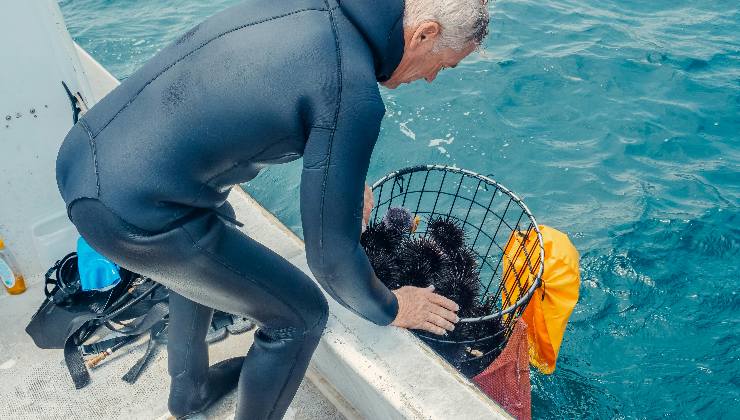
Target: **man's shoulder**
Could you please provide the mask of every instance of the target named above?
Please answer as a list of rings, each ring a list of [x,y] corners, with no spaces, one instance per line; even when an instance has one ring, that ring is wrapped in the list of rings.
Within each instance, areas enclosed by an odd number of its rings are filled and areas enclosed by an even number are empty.
[[[188,46],[194,47],[215,39],[252,29],[258,32],[264,28],[270,33],[269,37],[259,36],[253,37],[253,41],[268,45],[274,42],[287,41],[298,36],[305,36],[309,38],[318,32],[331,33],[328,16],[329,11],[324,0],[249,0],[232,6],[208,18],[193,28],[172,44],[181,45],[187,50]]]
[[[315,14],[326,15],[328,11],[326,4],[323,0],[283,0],[279,1],[269,0],[251,0],[242,2],[224,10],[208,19],[204,22],[217,22],[222,23],[229,21],[239,24],[248,25],[254,25],[276,20],[293,17],[299,17],[296,15],[308,16]]]

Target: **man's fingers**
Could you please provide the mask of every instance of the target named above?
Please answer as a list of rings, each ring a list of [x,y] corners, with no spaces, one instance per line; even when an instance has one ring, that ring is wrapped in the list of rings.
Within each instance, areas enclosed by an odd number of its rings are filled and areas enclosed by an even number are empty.
[[[445,308],[431,303],[430,312],[445,319],[446,320],[455,323],[459,321],[459,317],[456,313]]]
[[[448,331],[453,331],[455,327],[453,323],[442,317],[436,314],[432,313],[429,316],[429,322],[433,323],[433,324],[443,328]]]
[[[451,311],[459,311],[459,305],[453,301],[443,296],[436,294],[430,294],[428,300]]]
[[[394,291],[399,301],[399,319],[393,320],[393,325],[424,330],[439,335],[443,335],[448,331],[454,331],[455,323],[459,321],[459,316],[455,313],[459,308],[458,304],[449,299],[434,293],[434,285],[423,288],[419,288],[411,286],[405,286]]]
[[[439,335],[444,335],[446,331],[442,328],[433,324],[432,323],[427,321],[423,323],[419,328],[433,333]]]

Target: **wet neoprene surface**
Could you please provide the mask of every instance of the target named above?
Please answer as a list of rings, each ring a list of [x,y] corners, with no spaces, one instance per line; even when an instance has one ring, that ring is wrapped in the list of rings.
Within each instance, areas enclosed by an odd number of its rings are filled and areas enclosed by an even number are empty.
[[[200,209],[216,209],[223,205],[232,186],[252,179],[266,166],[303,158],[300,203],[308,263],[316,278],[332,297],[359,315],[382,326],[390,323],[398,312],[395,296],[377,279],[359,242],[365,177],[385,109],[379,94],[377,80],[385,80],[399,63],[403,50],[402,18],[404,1],[388,0],[369,2],[358,0],[298,0],[282,1],[256,0],[242,3],[204,21],[159,53],[90,110],[70,132],[62,145],[57,162],[57,182],[67,206],[83,197],[96,199],[127,223],[150,233],[173,229]]]

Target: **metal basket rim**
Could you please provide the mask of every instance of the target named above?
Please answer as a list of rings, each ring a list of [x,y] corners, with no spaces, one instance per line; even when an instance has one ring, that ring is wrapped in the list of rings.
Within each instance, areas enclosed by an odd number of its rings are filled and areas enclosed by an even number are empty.
[[[507,314],[511,313],[521,306],[527,303],[537,288],[541,286],[544,269],[544,241],[536,219],[524,202],[513,192],[495,180],[491,178],[469,170],[452,166],[435,164],[422,164],[403,168],[389,173],[374,182],[371,187],[373,191],[388,180],[407,174],[417,172],[435,170],[444,171],[461,174],[475,178],[495,187],[514,200],[520,206],[532,223],[538,239],[540,254],[540,260],[539,269],[535,279],[527,292],[513,304],[509,307],[488,315],[480,317],[461,318],[459,322],[480,322],[502,317]]]

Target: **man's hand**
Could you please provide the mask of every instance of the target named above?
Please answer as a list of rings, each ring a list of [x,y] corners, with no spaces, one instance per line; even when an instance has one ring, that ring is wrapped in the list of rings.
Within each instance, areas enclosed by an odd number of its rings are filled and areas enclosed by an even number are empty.
[[[365,187],[364,196],[363,221],[363,230],[368,225],[371,212],[373,208],[374,202],[373,194],[371,188],[366,183]]]
[[[433,292],[435,286],[430,286],[426,288],[421,288],[410,286],[405,286],[392,291],[397,297],[399,309],[396,318],[391,325],[404,328],[425,330],[442,336],[447,331],[454,331],[454,324],[460,320],[455,312],[459,310],[459,306],[451,300]]]

